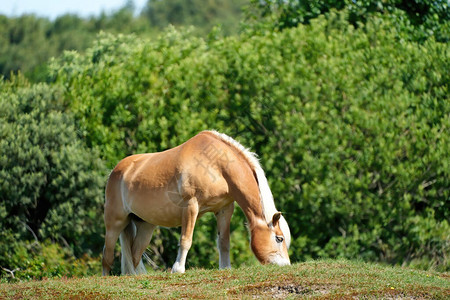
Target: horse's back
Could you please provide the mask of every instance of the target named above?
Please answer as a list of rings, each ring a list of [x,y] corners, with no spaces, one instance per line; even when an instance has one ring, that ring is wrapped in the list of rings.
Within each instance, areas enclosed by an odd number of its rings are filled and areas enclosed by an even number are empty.
[[[147,181],[153,179],[160,181],[176,171],[187,173],[191,175],[205,174],[214,179],[211,172],[218,171],[222,171],[230,166],[230,164],[236,161],[236,156],[229,146],[220,141],[215,135],[207,131],[203,131],[198,134],[179,146],[172,148],[162,152],[138,154],[132,155],[125,158],[120,161],[113,170],[110,177],[120,177],[124,178],[128,181],[135,181],[145,177]]]

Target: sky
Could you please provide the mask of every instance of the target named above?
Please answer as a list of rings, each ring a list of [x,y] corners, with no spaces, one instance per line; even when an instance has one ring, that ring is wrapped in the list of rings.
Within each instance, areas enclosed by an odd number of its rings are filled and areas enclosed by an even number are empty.
[[[26,13],[27,14],[32,13],[42,17],[47,17],[53,20],[58,16],[68,13],[74,13],[80,16],[85,17],[93,15],[98,15],[103,11],[107,13],[118,9],[124,6],[127,1],[125,0],[0,0],[0,14],[11,16],[19,16]],[[139,12],[148,0],[133,0],[134,4]]]

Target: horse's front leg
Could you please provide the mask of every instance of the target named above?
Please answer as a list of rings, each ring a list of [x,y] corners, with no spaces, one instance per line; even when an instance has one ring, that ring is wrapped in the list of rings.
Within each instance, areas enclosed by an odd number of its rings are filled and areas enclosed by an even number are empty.
[[[187,201],[187,206],[183,208],[182,217],[182,225],[180,242],[179,249],[176,261],[172,268],[172,273],[184,273],[187,254],[192,244],[192,240],[195,224],[198,214],[199,209],[197,199],[194,197]]]
[[[230,225],[231,219],[234,209],[234,201],[223,208],[215,214],[217,221],[218,237],[217,244],[219,252],[219,268],[222,269],[227,268],[231,268],[230,257]]]

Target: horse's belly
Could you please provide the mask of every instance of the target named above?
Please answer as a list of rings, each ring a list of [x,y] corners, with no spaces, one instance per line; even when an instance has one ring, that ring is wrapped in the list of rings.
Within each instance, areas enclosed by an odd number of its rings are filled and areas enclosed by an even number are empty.
[[[151,224],[167,227],[176,227],[181,226],[182,212],[183,207],[174,202],[168,197],[164,193],[159,195],[156,192],[156,195],[152,193],[152,195],[148,194],[138,195],[133,195],[130,200],[130,210],[141,219]]]
[[[177,227],[181,225],[183,208],[187,207],[188,202],[193,194],[197,198],[200,216],[207,212],[216,212],[233,201],[227,194],[228,190],[225,179],[219,180],[215,182],[199,182],[191,176],[184,176],[171,180],[165,186],[157,187],[148,187],[144,184],[135,183],[124,189],[123,199],[127,199],[125,205],[133,213],[145,221],[155,225],[167,227]],[[192,186],[207,186],[207,188],[197,190]]]
[[[216,213],[217,212],[225,206],[234,201],[233,200],[233,199],[229,197],[222,196],[220,197],[216,197],[199,201],[199,213],[202,214],[208,212],[212,212]]]

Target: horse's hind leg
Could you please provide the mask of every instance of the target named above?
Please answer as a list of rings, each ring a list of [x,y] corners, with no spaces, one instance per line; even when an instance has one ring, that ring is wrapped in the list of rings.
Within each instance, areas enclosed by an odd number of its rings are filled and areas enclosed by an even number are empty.
[[[122,206],[118,205],[113,200],[115,199],[107,199],[105,204],[104,219],[106,231],[105,236],[105,246],[104,246],[102,263],[103,269],[103,276],[109,275],[111,270],[114,259],[114,252],[115,246],[120,234],[126,227],[129,224],[130,220],[127,213],[123,210]]]
[[[176,261],[172,268],[172,273],[185,273],[185,265],[187,254],[192,244],[192,240],[195,224],[198,214],[199,209],[197,199],[194,197],[187,201],[187,207],[183,207],[182,218],[182,229],[180,241],[180,245]]]
[[[135,221],[136,229],[137,233],[132,246],[132,252],[133,264],[137,274],[142,274],[146,273],[145,267],[142,262],[142,256],[144,252],[148,246],[152,237],[153,232],[156,226],[152,224],[147,223],[143,221]]]
[[[130,220],[126,219],[122,221],[119,221],[112,226],[106,225],[105,242],[105,246],[104,246],[102,263],[103,269],[103,276],[109,275],[111,270],[114,259],[114,251],[116,243],[120,234],[127,225]]]
[[[230,257],[230,223],[231,219],[234,209],[234,201],[223,208],[215,214],[217,221],[218,237],[217,244],[219,252],[219,268],[222,269],[227,268],[231,268]]]

